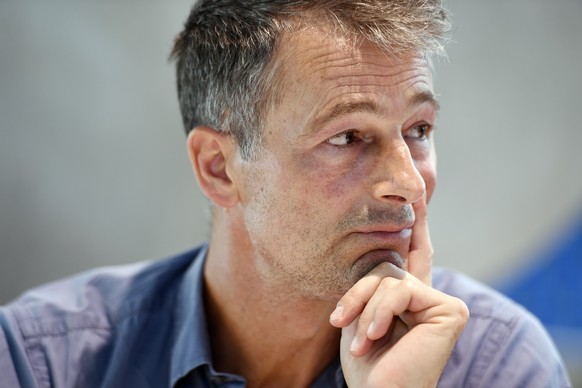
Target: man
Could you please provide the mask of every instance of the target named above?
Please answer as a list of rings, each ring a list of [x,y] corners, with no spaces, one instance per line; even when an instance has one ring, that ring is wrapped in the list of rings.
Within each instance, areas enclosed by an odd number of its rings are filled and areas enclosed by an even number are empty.
[[[459,275],[431,268],[432,250],[428,230],[427,209],[436,181],[433,134],[438,108],[432,85],[431,56],[442,55],[449,24],[439,1],[264,1],[206,0],[196,4],[172,51],[177,64],[179,98],[188,138],[188,150],[198,182],[213,205],[211,243],[169,260],[99,270],[34,290],[3,309],[0,315],[0,380],[2,386],[204,387],[217,386],[320,387],[349,386],[353,387],[496,386],[568,386],[568,379],[554,346],[535,319],[500,295]]]

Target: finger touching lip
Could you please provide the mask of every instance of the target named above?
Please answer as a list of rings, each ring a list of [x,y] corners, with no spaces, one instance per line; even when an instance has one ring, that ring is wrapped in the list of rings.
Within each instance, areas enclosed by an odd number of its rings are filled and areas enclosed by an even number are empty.
[[[382,263],[386,262],[390,263],[399,268],[405,270],[407,266],[406,260],[396,251],[391,249],[377,249],[366,253],[360,257],[358,261],[362,264],[370,267],[374,267]]]

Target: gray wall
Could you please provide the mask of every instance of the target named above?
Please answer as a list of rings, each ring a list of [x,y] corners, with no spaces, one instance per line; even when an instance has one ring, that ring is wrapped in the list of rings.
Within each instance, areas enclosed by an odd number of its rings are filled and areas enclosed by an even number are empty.
[[[582,132],[580,116],[582,105],[582,9],[582,1],[458,1],[449,1],[456,23],[455,43],[449,49],[450,63],[438,67],[437,88],[442,94],[443,107],[437,140],[440,179],[432,215],[433,233],[439,262],[462,270],[484,280],[489,280],[526,263],[520,262],[544,246],[546,240],[555,236],[563,225],[582,215]]]
[[[205,238],[206,213],[204,202],[196,187],[188,162],[176,99],[172,66],[167,61],[172,41],[189,11],[190,2],[159,2],[45,1],[16,0],[0,2],[0,127],[1,133],[0,248],[0,301],[6,301],[28,287],[91,267],[160,257],[184,249]]]
[[[189,12],[190,1],[156,2],[131,1],[1,0],[0,13],[0,303],[6,302],[27,288],[92,267],[167,256],[205,240],[208,211],[189,167],[174,89],[173,70],[167,59],[173,38]],[[442,110],[437,136],[439,155],[439,184],[431,208],[431,230],[439,264],[454,267],[488,283],[528,265],[527,259],[582,212],[582,164],[580,116],[582,109],[582,2],[574,0],[487,1],[450,0],[455,24],[455,42],[449,49],[450,63],[437,64],[437,90],[441,95]]]

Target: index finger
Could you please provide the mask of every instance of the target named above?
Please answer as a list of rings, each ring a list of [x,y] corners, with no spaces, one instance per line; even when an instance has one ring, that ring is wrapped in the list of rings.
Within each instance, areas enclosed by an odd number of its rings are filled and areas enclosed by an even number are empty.
[[[408,271],[426,284],[430,286],[432,282],[432,265],[433,249],[429,233],[427,209],[426,198],[425,194],[421,199],[412,205],[415,212],[415,222],[412,228],[412,233],[409,251],[408,264]]]
[[[383,262],[378,265],[355,284],[340,300],[330,318],[330,323],[336,327],[344,327],[350,324],[354,319],[360,315],[384,278],[389,277],[401,280],[407,277],[411,277],[407,272],[388,262]]]

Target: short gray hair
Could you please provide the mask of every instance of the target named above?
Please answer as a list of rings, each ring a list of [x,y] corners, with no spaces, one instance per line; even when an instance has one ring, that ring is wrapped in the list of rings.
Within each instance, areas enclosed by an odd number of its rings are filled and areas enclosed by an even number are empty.
[[[413,50],[422,52],[428,59],[433,55],[445,56],[444,48],[450,28],[448,13],[439,0],[210,0],[200,0],[194,5],[181,33],[176,38],[171,57],[176,61],[178,97],[184,125],[187,133],[199,125],[205,125],[234,137],[244,159],[253,158],[261,141],[263,116],[267,107],[278,99],[280,90],[275,90],[277,75],[273,65],[276,49],[284,32],[298,28],[305,15],[322,15],[342,33],[363,38],[389,53],[399,53]]]

